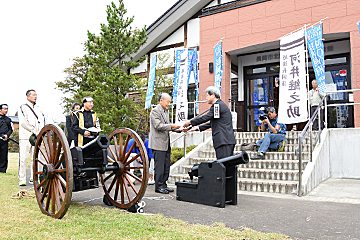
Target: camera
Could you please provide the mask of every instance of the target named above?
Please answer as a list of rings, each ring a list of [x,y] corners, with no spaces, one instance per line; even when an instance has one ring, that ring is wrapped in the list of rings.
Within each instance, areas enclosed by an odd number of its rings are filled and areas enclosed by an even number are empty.
[[[259,120],[262,121],[268,118],[269,118],[267,113],[267,109],[265,107],[261,107],[259,110]]]
[[[268,118],[268,114],[262,113],[264,114],[259,115],[260,122],[261,121],[262,121]]]

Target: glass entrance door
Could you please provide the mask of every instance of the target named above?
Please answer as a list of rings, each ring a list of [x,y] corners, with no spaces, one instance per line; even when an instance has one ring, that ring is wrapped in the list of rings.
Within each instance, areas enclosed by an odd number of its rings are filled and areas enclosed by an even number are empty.
[[[265,66],[258,66],[245,68],[245,96],[246,96],[245,103],[246,101],[245,113],[246,131],[259,131],[260,124],[259,115],[263,112],[259,109],[262,107],[268,108],[266,107],[272,106],[277,109],[279,100],[279,96],[278,85],[275,80],[278,80],[278,72],[279,68],[277,64],[272,64]]]

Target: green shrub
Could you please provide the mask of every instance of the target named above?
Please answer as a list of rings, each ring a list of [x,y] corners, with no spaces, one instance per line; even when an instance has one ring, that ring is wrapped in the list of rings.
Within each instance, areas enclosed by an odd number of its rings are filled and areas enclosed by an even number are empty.
[[[182,148],[173,147],[171,150],[171,165],[178,161],[180,159],[184,156],[184,149]],[[197,147],[197,145],[193,145],[186,148],[186,153],[188,153],[196,147]]]
[[[8,151],[11,152],[19,152],[19,145],[16,143],[10,140],[8,146]],[[10,138],[11,138],[17,141],[18,143],[19,141],[19,129],[17,128],[15,128],[13,132],[10,136]]]

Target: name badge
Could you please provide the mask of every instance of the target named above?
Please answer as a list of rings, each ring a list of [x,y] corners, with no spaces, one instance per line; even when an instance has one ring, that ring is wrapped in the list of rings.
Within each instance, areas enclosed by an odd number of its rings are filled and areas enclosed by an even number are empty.
[[[219,104],[214,104],[214,118],[220,118],[220,113]]]

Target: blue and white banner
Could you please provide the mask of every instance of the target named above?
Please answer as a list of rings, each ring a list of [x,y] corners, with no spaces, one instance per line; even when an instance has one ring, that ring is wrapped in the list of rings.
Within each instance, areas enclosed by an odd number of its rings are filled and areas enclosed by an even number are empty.
[[[360,34],[360,23],[359,25],[360,22],[357,23],[359,31],[359,36]]]
[[[188,75],[187,83],[189,86],[189,84],[192,68],[193,65],[192,64],[195,59],[196,53],[195,49],[189,49],[187,50],[188,52],[188,67],[187,71]]]
[[[188,118],[188,110],[187,91],[187,87],[188,71],[187,73],[188,67],[188,53],[186,49],[181,55],[180,64],[180,70],[178,86],[177,92],[176,111],[176,122],[177,124],[181,124],[182,122]]]
[[[178,92],[177,94],[179,78],[180,74],[180,66],[181,54],[186,50],[182,49],[178,49],[177,51],[176,49],[176,55],[175,53],[176,58],[175,63],[175,73],[174,77],[173,92],[173,102],[175,103],[177,102],[177,98]]]
[[[222,45],[222,41],[214,47],[214,84],[220,91],[221,94],[221,83],[223,75],[223,64]]]
[[[305,64],[304,37],[304,30],[302,30],[281,38],[280,43],[280,73],[279,96],[278,123],[291,124],[302,122],[304,122],[308,119],[307,106],[306,71]]]
[[[150,70],[148,82],[147,95],[146,93],[145,109],[151,107],[151,101],[154,94],[154,84],[156,71],[156,67],[157,55],[155,55],[150,61]]]
[[[317,26],[314,26],[306,31],[305,32],[305,36],[308,49],[311,59],[317,82],[319,89],[320,94],[325,94],[326,91],[325,74],[324,49],[324,46],[322,38],[322,26],[320,22]]]
[[[194,79],[195,83],[195,87],[196,93],[195,91],[196,97],[195,101],[199,101],[199,89],[198,72],[198,65],[197,50],[197,46],[195,49],[195,56],[192,63],[193,67]],[[195,105],[195,113],[198,114],[199,114],[199,105],[197,102]]]

